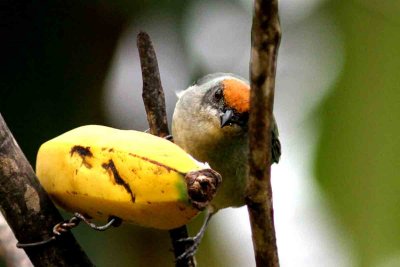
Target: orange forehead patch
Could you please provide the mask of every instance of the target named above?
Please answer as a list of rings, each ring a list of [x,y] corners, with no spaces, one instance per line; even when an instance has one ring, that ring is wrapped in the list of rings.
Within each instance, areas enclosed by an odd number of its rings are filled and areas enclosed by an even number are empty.
[[[241,113],[249,111],[250,91],[250,87],[243,82],[235,79],[227,79],[222,81],[223,85],[223,92],[225,103],[230,107]]]

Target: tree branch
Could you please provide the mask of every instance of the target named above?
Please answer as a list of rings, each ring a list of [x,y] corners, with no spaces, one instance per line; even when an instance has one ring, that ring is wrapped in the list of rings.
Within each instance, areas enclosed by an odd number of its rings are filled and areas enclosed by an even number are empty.
[[[140,32],[137,37],[137,43],[141,64],[143,87],[142,96],[144,103],[151,134],[163,137],[169,135],[168,125],[165,106],[165,99],[160,77],[157,59],[152,43],[148,34],[144,32]]]
[[[158,65],[156,54],[149,36],[146,32],[140,32],[137,37],[137,43],[141,64],[143,84],[143,91],[142,96],[146,111],[151,134],[156,135],[161,137],[165,137],[169,135],[168,124],[166,114],[164,93],[162,88]],[[175,259],[186,251],[189,244],[186,242],[176,242],[180,239],[188,238],[188,232],[186,226],[183,226],[178,228],[170,230],[169,232],[174,251]],[[176,262],[176,267],[195,267],[195,262],[194,257],[189,257],[191,258],[181,260]]]
[[[63,219],[38,181],[32,168],[14,139],[3,118],[0,113],[0,209],[19,242],[24,243],[34,242],[48,239],[54,225],[64,220]],[[46,245],[26,248],[24,249],[34,266],[93,266],[74,238],[71,233],[65,233],[63,236]]]
[[[271,128],[273,109],[277,54],[281,36],[281,32],[278,14],[278,5],[277,0],[255,0],[254,9],[252,31],[252,43],[250,68],[251,84],[251,106],[249,122],[249,144],[250,148],[249,159],[249,177],[246,192],[246,201],[250,218],[255,256],[257,266],[279,266],[279,262],[276,241],[272,200],[271,177]]]

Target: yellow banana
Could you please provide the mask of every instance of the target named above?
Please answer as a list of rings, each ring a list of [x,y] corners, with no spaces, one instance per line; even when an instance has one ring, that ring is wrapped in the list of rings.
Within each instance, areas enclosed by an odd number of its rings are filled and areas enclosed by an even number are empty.
[[[200,163],[176,145],[164,139],[142,132],[127,130],[120,130],[98,125],[90,125],[77,128],[61,135],[43,144],[40,148],[37,156],[36,173],[42,185],[54,201],[65,210],[73,212],[79,212],[94,219],[106,219],[112,216],[120,217],[124,221],[134,223],[142,226],[163,229],[172,229],[186,224],[204,208],[208,205],[221,181],[220,175],[209,168],[207,164]]]

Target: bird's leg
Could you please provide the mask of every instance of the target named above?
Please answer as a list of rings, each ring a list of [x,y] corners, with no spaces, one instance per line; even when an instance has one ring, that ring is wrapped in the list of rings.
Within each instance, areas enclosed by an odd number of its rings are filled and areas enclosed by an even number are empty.
[[[178,257],[177,256],[176,261],[179,261],[186,258],[191,257],[195,254],[199,246],[204,235],[211,218],[215,213],[213,208],[209,207],[208,206],[206,216],[201,228],[200,229],[198,233],[193,237],[183,238],[184,239],[179,239],[178,242],[192,242],[191,246],[187,248],[185,252]]]

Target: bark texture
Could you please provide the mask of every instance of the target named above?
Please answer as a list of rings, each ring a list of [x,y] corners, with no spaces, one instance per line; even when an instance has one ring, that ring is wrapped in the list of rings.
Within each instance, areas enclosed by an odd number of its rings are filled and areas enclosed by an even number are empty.
[[[249,177],[246,192],[246,202],[250,218],[252,233],[254,251],[257,266],[279,266],[279,262],[276,241],[272,198],[271,179],[271,129],[277,57],[281,34],[278,12],[278,5],[277,0],[255,0],[254,9],[252,31],[252,42],[250,67],[251,87],[251,106],[249,122],[249,144],[250,148],[249,161]]]

